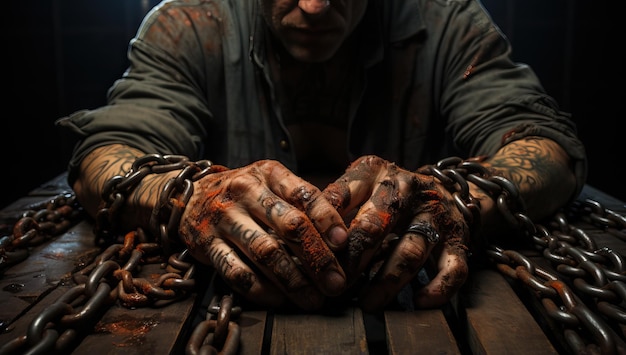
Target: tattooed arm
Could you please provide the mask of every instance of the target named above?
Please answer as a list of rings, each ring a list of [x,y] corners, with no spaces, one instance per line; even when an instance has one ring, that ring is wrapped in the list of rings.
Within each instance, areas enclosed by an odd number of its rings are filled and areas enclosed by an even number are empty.
[[[486,166],[492,170],[493,174],[502,176],[514,183],[526,205],[528,216],[535,221],[550,215],[570,200],[576,189],[576,180],[568,154],[556,143],[552,140],[540,137],[528,137],[510,143],[503,147],[485,162]],[[471,184],[471,194],[481,202],[482,233],[490,238],[507,227],[506,223],[500,215],[494,202],[484,191]]]
[[[415,279],[419,271],[429,259],[433,262],[435,270],[430,281],[413,294],[416,307],[437,307],[448,301],[464,283],[469,271],[466,253],[469,241],[469,227],[455,204],[454,198],[444,186],[431,176],[401,169],[394,164],[374,156],[366,156],[355,161],[342,176],[324,190],[326,197],[342,215],[349,215],[358,210],[348,229],[348,242],[345,252],[338,254],[350,280],[355,280],[368,268],[381,249],[390,243],[384,243],[391,234],[399,237],[389,249],[384,263],[362,291],[361,304],[365,310],[377,310],[388,304],[402,288]],[[535,220],[548,216],[570,200],[577,186],[568,155],[552,140],[536,137],[529,137],[509,143],[483,163],[494,173],[511,180],[517,187],[526,205],[529,216]],[[471,194],[481,202],[481,234],[494,235],[509,228],[493,200],[483,191],[474,185],[470,185]],[[417,229],[408,229],[408,225],[418,225]],[[439,234],[441,240],[432,237]]]
[[[194,192],[181,216],[179,235],[193,256],[201,262],[211,265],[236,292],[257,304],[279,307],[289,301],[303,309],[314,309],[322,306],[326,297],[340,294],[346,286],[345,274],[331,251],[345,243],[347,235],[343,219],[322,195],[318,188],[296,176],[279,162],[266,160],[257,162],[245,167],[208,174],[194,183]],[[101,200],[101,194],[107,180],[116,175],[125,175],[135,160],[145,153],[122,145],[111,145],[96,149],[82,160],[80,175],[74,185],[78,199],[90,215],[95,216]],[[121,227],[125,230],[133,230],[140,226],[149,231],[149,221],[152,211],[166,182],[180,172],[173,171],[168,173],[147,175],[129,195],[119,214]],[[294,256],[300,260],[300,264],[295,264]]]
[[[114,176],[119,175],[124,176],[130,169],[135,160],[146,154],[138,150],[125,145],[115,144],[96,148],[81,161],[80,173],[73,187],[79,201],[83,207],[91,216],[95,216],[102,200],[101,196],[105,183]],[[158,198],[158,194],[170,177],[175,176],[178,172],[172,172],[167,174],[149,175],[143,180],[134,192],[128,197],[124,207],[124,212],[120,213],[122,226],[129,229],[139,227],[147,228],[151,212]]]

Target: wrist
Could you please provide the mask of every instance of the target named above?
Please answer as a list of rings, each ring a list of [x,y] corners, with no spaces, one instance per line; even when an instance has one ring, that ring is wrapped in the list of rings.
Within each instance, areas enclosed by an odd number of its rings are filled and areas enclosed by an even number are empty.
[[[517,187],[509,180],[501,176],[493,174],[493,170],[483,165],[484,157],[473,158],[466,160],[456,157],[450,157],[441,160],[434,165],[427,165],[420,168],[417,172],[435,177],[452,195],[456,206],[462,214],[470,230],[470,244],[477,247],[483,244],[488,245],[498,232],[527,227],[532,222],[526,214],[526,207]]]
[[[119,215],[119,225],[122,230],[128,230],[140,227],[150,231],[150,221],[152,213],[159,202],[159,199],[168,181],[177,176],[179,171],[175,170],[160,174],[151,174],[146,176],[128,195]]]
[[[480,208],[480,224],[482,225],[475,227],[482,238],[489,238],[499,231],[501,231],[507,227],[507,223],[503,219],[498,210],[497,205],[492,196],[472,182],[469,182],[470,194],[472,196],[479,202]]]
[[[193,182],[212,172],[212,163],[206,159],[194,163],[183,156],[150,154],[136,159],[131,168],[124,176],[115,176],[108,180],[103,189],[102,197],[103,203],[96,215],[95,228],[97,243],[107,245],[115,242],[120,235],[134,228],[146,227],[153,240],[168,250],[171,241],[177,242],[178,227],[183,211],[193,192]]]

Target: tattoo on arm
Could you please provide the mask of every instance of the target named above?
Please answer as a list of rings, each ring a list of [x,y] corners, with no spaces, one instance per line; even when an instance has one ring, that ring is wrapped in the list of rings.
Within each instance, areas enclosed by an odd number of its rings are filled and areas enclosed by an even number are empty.
[[[489,161],[493,169],[499,174],[510,180],[519,188],[523,190],[535,190],[546,184],[554,170],[555,165],[553,152],[549,145],[544,144],[546,140],[540,137],[531,137],[510,143],[499,150]]]
[[[86,180],[92,182],[98,187],[98,191],[102,191],[105,184],[113,175],[123,175],[130,170],[132,163],[142,154],[137,150],[120,145],[104,146],[98,149],[97,155],[93,156],[85,160],[85,169],[83,169],[86,175]]]

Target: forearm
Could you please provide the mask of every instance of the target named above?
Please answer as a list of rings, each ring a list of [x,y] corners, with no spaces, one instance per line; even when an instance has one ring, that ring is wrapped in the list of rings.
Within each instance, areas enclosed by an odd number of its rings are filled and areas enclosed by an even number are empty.
[[[547,217],[556,211],[570,200],[576,189],[576,180],[568,154],[554,141],[540,137],[530,137],[509,143],[484,162],[494,175],[499,175],[509,180],[516,186],[525,205],[526,209],[525,213],[534,221]],[[489,237],[509,227],[497,209],[495,201],[479,188],[471,184],[472,195],[481,201],[481,232]]]
[[[117,175],[122,176],[126,175],[137,158],[146,155],[142,151],[123,145],[116,144],[97,148],[85,157],[81,164],[80,173],[73,187],[79,201],[88,214],[95,217],[103,201],[102,195],[105,184],[113,177]],[[126,198],[125,202],[119,214],[120,227],[130,229],[138,227],[148,227],[151,212],[157,201],[159,193],[172,174],[153,174],[146,176]]]

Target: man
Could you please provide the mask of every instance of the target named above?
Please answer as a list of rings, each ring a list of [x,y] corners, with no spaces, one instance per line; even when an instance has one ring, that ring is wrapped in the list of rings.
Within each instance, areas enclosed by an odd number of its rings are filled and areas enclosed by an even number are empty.
[[[391,303],[398,292],[413,281],[429,258],[437,266],[429,281],[414,290],[413,300],[416,307],[436,307],[448,301],[464,282],[469,271],[466,250],[482,245],[470,241],[470,230],[473,240],[496,236],[510,227],[494,203],[493,191],[469,182],[468,204],[480,206],[480,218],[470,219],[461,211],[451,188],[421,166],[449,156],[472,158],[491,174],[511,183],[531,218],[540,220],[577,196],[586,178],[586,157],[571,120],[545,92],[529,67],[512,62],[510,46],[477,0],[358,0],[273,0],[229,1],[174,0],[161,3],[147,15],[129,49],[130,68],[111,89],[106,107],[78,112],[58,122],[78,133],[80,138],[70,165],[69,180],[86,210],[115,233],[143,226],[164,244],[182,241],[196,259],[213,266],[234,290],[257,304],[275,307],[292,304],[307,310],[319,309],[330,299],[356,290],[364,310],[375,310]],[[181,162],[164,154],[211,160],[214,164]]]

